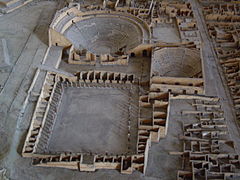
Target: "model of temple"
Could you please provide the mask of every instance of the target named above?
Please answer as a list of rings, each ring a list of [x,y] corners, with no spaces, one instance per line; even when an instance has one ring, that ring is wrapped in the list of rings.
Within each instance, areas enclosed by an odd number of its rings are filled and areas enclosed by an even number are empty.
[[[57,0],[53,1],[35,0],[0,0],[0,156],[0,179],[32,180],[101,179],[192,180],[231,180],[240,179],[240,40],[240,2],[236,0],[80,0]]]

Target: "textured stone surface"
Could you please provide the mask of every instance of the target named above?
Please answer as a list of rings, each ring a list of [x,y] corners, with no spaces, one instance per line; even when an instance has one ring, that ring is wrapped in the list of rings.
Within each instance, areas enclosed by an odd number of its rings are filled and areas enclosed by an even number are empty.
[[[81,48],[89,50],[91,52],[98,54],[109,54],[109,53],[113,54],[118,51],[122,48],[126,50],[133,48],[140,44],[142,42],[142,38],[141,30],[135,24],[123,19],[118,18],[114,17],[115,18],[103,17],[97,17],[77,22],[64,34],[75,46],[77,48],[81,47]]]
[[[130,95],[129,90],[124,90],[113,88],[90,87],[86,88],[82,87],[83,88],[65,88],[64,91],[61,104],[49,144],[49,152],[88,152],[104,154],[108,152],[115,154],[127,153],[128,149],[128,139],[127,135],[128,131],[128,121],[129,111],[128,113]],[[135,119],[135,123],[137,123],[137,116]]]
[[[185,48],[162,48],[164,49],[157,50],[154,52],[151,67],[151,75],[159,76],[176,77],[192,77],[202,71],[200,55],[198,51]]]

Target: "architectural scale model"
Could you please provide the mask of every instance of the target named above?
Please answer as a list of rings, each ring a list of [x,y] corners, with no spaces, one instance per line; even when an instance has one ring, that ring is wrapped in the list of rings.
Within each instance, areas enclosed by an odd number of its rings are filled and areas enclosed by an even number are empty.
[[[32,180],[101,179],[184,180],[240,180],[240,1],[236,0],[54,0],[0,0],[0,176],[0,180]]]

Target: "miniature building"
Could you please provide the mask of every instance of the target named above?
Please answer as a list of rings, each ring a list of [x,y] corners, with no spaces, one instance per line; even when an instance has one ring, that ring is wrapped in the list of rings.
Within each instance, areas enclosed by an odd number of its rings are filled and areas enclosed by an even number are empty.
[[[151,0],[135,0],[67,1],[11,1],[0,1],[0,11],[5,24],[9,23],[6,29],[0,27],[0,34],[7,35],[1,39],[0,46],[1,57],[0,64],[0,104],[3,123],[0,127],[0,145],[4,155],[0,154],[0,177],[12,179],[43,179],[48,175],[57,179],[70,179],[74,176],[78,179],[118,179],[124,177],[128,179],[140,179],[151,178],[171,180],[236,179],[240,178],[239,138],[240,134],[238,120],[240,116],[239,79],[239,20],[240,3],[233,0],[188,0],[159,1]],[[22,33],[28,32],[25,28],[35,22],[32,32],[23,37],[13,36],[18,40],[13,41],[7,32],[9,27],[13,29],[11,16],[21,20],[31,8],[36,8],[30,20],[23,25]],[[21,158],[17,150],[21,149]],[[6,131],[1,129],[6,126]]]

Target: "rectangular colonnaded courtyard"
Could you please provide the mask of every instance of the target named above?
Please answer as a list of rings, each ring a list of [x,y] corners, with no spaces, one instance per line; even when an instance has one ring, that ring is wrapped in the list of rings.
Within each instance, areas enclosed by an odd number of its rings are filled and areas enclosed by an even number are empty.
[[[87,85],[80,87],[64,87],[61,101],[51,136],[50,137],[47,151],[51,153],[66,152],[71,152],[75,153],[80,152],[86,153],[101,154],[109,153],[110,154],[118,154],[133,153],[136,151],[137,137],[138,105],[138,86],[127,84],[117,85],[107,85],[103,86],[97,85]]]

